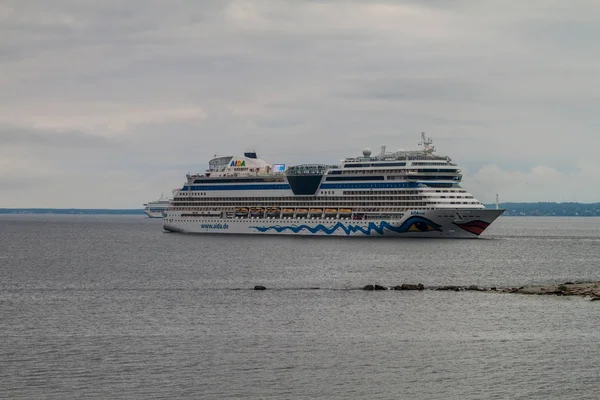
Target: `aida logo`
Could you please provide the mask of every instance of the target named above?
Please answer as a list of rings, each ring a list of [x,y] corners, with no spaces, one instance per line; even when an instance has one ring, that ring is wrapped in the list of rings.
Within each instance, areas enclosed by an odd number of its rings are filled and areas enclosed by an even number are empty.
[[[233,162],[232,160],[230,166],[235,167],[246,167],[245,160],[234,160]]]

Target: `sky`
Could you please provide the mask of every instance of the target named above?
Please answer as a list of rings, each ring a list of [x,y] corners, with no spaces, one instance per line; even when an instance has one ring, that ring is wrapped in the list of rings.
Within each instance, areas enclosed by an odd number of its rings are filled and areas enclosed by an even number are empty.
[[[398,0],[394,1],[280,0],[253,1],[199,0],[5,0],[0,3],[0,207],[111,208],[137,208],[183,185],[187,172],[202,172],[213,155],[236,155],[252,149],[270,163],[338,163],[344,157],[360,155],[363,148],[416,149],[422,131],[432,138],[439,153],[450,156],[464,170],[463,186],[482,202],[507,201],[561,201],[600,202],[600,2],[596,0]]]

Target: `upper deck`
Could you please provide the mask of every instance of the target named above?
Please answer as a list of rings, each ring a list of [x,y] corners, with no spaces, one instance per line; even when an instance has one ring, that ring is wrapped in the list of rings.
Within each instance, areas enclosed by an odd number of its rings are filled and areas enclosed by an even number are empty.
[[[209,168],[202,174],[187,175],[187,185],[198,184],[257,183],[280,182],[290,182],[293,190],[298,183],[312,182],[309,186],[315,190],[321,183],[321,177],[328,175],[323,181],[383,181],[394,180],[427,181],[429,185],[434,181],[447,182],[443,185],[460,182],[462,175],[460,169],[449,157],[437,154],[431,140],[422,133],[421,149],[415,150],[403,150],[387,153],[384,145],[378,155],[372,155],[370,149],[363,149],[363,157],[346,157],[340,165],[316,164],[301,164],[286,168],[284,164],[270,164],[257,156],[256,152],[246,152],[243,157],[231,156],[214,156],[209,162]],[[329,177],[329,175],[343,175],[343,177]]]
[[[417,165],[455,165],[452,161],[450,157],[436,153],[431,139],[426,137],[425,133],[421,133],[422,140],[419,144],[424,148],[416,150],[401,150],[394,152],[386,152],[386,146],[382,146],[380,153],[374,156],[369,148],[364,148],[362,157],[348,157],[343,160],[343,166],[346,168],[353,166],[361,167],[368,166],[405,166],[411,163]],[[405,163],[395,163],[401,161]],[[427,163],[417,163],[423,161]]]

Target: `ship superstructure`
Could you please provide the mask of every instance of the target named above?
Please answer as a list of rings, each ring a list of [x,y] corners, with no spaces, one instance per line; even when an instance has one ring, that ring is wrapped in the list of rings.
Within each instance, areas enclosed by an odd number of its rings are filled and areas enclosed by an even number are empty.
[[[209,163],[209,168],[204,174],[188,174],[186,182],[181,189],[176,190],[163,222],[165,231],[199,233],[291,234],[351,236],[462,237],[477,237],[505,210],[487,209],[465,189],[460,186],[462,175],[460,168],[449,157],[437,154],[431,140],[422,133],[421,150],[388,152],[384,146],[376,156],[368,149],[364,149],[361,157],[344,158],[340,165],[308,164],[286,167],[282,164],[270,164],[259,158],[255,152],[245,153],[243,157],[227,156],[221,157],[215,156]]]
[[[143,205],[144,207],[144,212],[148,217],[153,218],[163,218],[170,204],[170,199],[166,198],[161,194],[161,198],[155,201],[151,201]]]

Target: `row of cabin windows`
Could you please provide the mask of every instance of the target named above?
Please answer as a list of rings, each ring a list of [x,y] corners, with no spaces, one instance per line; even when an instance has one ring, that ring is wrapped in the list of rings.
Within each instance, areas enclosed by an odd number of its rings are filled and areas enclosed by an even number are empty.
[[[410,209],[417,209],[426,210],[439,209],[434,203],[412,203],[402,206],[404,207],[379,207],[371,205],[369,206],[352,206],[353,212],[404,212]],[[202,208],[190,207],[179,207],[172,210],[181,212],[190,211],[196,212],[211,211],[217,211],[234,212],[237,207],[206,207]],[[460,203],[456,203],[456,205],[460,205]]]
[[[436,208],[429,205],[422,203],[414,203],[412,204],[408,204],[403,207],[388,207],[366,206],[357,206],[353,207],[353,212],[379,212],[383,211],[388,212],[402,212],[408,209],[421,208]],[[174,209],[170,211],[178,211],[182,212],[187,211],[201,212],[212,211],[218,211],[233,212],[237,209],[234,207],[216,207],[194,208],[185,208],[180,208]],[[302,213],[310,213],[307,208],[307,211]],[[319,213],[323,215],[323,212]]]
[[[292,198],[288,197],[274,198],[243,198],[221,197],[214,197],[196,198],[192,197],[184,198],[176,198],[171,202],[188,202],[192,201],[196,202],[225,201],[267,201],[282,202],[307,201],[350,201],[358,199],[371,200],[386,199],[393,200],[409,198],[413,197],[434,199],[438,198],[447,198],[470,199],[475,198],[471,195],[466,194],[462,195],[451,195],[425,194],[421,193],[415,194],[363,194],[359,195],[349,196],[321,196],[314,198]]]
[[[404,174],[408,172],[415,173],[430,173],[441,172],[454,173],[458,172],[458,166],[453,168],[431,168],[427,169],[423,168],[402,168],[385,170],[379,169],[358,170],[354,171],[348,170],[330,170],[327,175],[337,175],[344,174],[342,175],[376,174]]]
[[[372,196],[383,195],[414,195],[426,192],[422,190],[414,190],[400,189],[398,190],[345,190],[342,192],[343,196],[366,195]],[[303,200],[305,199],[314,200],[318,199],[322,196],[290,196],[248,197],[223,197],[210,196],[211,199],[246,200],[250,201],[257,200]],[[192,198],[199,195],[204,196],[205,194],[201,192],[180,192],[179,195],[186,196],[186,199],[191,200],[190,197]],[[329,195],[334,193],[334,191],[323,191],[322,193]],[[175,200],[181,199],[176,195]]]
[[[171,203],[194,202],[199,202],[203,203],[212,202],[249,202],[264,201],[285,203],[296,202],[306,202],[307,200],[311,202],[326,201],[324,202],[341,201],[372,200],[370,201],[383,200],[396,201],[406,199],[411,199],[415,198],[422,199],[473,199],[473,195],[458,195],[454,196],[436,195],[416,195],[412,194],[390,195],[381,195],[358,196],[323,196],[316,198],[307,199],[291,198],[233,198],[229,197],[183,198],[174,198]]]
[[[212,222],[215,223],[222,222],[220,221],[226,217],[221,217],[218,219],[206,220],[202,220],[202,222],[208,223]],[[169,222],[190,222],[190,220],[181,220],[169,218],[167,218],[168,223]],[[438,215],[439,218],[454,218],[457,216],[455,215]],[[474,215],[473,218],[480,218],[480,216],[478,215]],[[365,222],[362,222],[358,221],[355,223],[360,223],[365,224]],[[382,216],[378,216],[374,215],[369,217],[380,217]],[[182,215],[179,217],[187,217],[187,215]],[[236,222],[242,222],[240,221],[233,221]],[[194,216],[192,217],[196,217],[198,216]]]
[[[407,162],[366,162],[346,162],[342,168],[356,168],[379,167],[406,166]],[[413,162],[411,165],[416,166],[447,166],[452,163],[449,161],[416,161],[408,160]]]
[[[343,168],[356,168],[377,167],[383,167],[402,166],[406,166],[406,162],[385,162],[381,163],[348,163],[343,166]]]
[[[305,199],[299,198],[234,198],[226,197],[188,198],[177,198],[172,201],[172,203],[188,202],[200,202],[204,203],[211,202],[220,202],[224,201],[235,202],[251,202],[262,201],[288,203],[293,202],[320,202],[343,201],[370,200],[388,200],[393,201],[393,200],[433,198],[439,198],[443,196],[436,197],[411,194],[404,194],[402,195],[396,195],[346,196],[324,196],[316,198]]]
[[[396,195],[346,196],[321,196],[317,198],[238,198],[226,197],[184,198],[176,198],[171,201],[171,203],[185,202],[204,202],[225,201],[246,202],[265,201],[286,203],[293,202],[304,202],[327,201],[350,201],[363,199],[364,200],[377,200],[381,199],[398,200],[415,197],[422,198],[439,198],[443,196],[429,196],[410,194],[405,194],[401,195]]]
[[[414,180],[460,180],[460,176],[451,176],[429,175],[415,175],[407,177],[405,176],[388,176],[386,180],[384,176],[365,176],[350,175],[346,176],[330,176],[326,177],[325,181],[329,182],[334,181],[375,181],[398,180],[407,180],[405,179]]]
[[[399,204],[391,204],[386,202],[366,203],[346,203],[342,205],[320,204],[298,204],[286,206],[289,208],[325,208],[332,207],[360,209],[368,208],[397,209],[419,206],[422,207],[431,207],[437,205],[446,205],[450,204],[455,205],[479,205],[479,202],[423,202],[413,201]],[[186,210],[209,211],[213,210],[216,208],[225,208],[229,207],[231,209],[242,207],[269,207],[273,205],[262,203],[233,204],[221,203],[222,204],[204,205],[203,207],[195,206],[191,204],[182,204],[176,207],[170,208],[173,210]]]
[[[208,183],[210,184],[215,183],[253,183],[260,182],[258,183],[271,182],[284,182],[284,179],[282,177],[266,178],[235,178],[228,178],[222,179],[218,178],[210,179],[212,178],[198,179],[194,180],[193,184]]]
[[[364,207],[381,206],[383,207],[388,206],[406,206],[418,202],[424,205],[429,204],[438,204],[440,205],[457,204],[478,205],[482,203],[475,201],[428,201],[421,199],[410,199],[412,200],[389,202],[391,201],[379,202],[366,202],[362,201],[327,203],[323,202],[311,203],[292,203],[286,204],[263,202],[234,203],[232,202],[220,202],[200,204],[192,203],[180,203],[172,206],[171,209],[175,209],[183,207],[190,207],[200,209],[208,207],[244,207],[250,204],[257,206],[285,208],[304,208],[308,207],[315,208],[340,208],[364,206]]]
[[[404,195],[409,194],[430,193],[434,190],[413,190],[401,189],[399,190],[378,190],[374,191],[360,190],[345,190],[341,193],[345,196],[366,195],[372,196],[383,195]],[[252,198],[246,197],[211,197],[211,199],[244,200],[262,199],[263,200],[283,200],[298,199],[298,197],[293,198],[280,196],[276,197],[256,197]],[[206,196],[207,192],[191,192],[183,191],[178,194],[191,200],[196,196]],[[436,193],[467,193],[467,191],[463,189],[450,189],[446,190],[435,190]],[[334,191],[322,191],[321,194],[327,195],[331,195],[335,193]],[[311,199],[316,199],[320,196],[312,196]],[[178,200],[177,196],[174,200]]]

